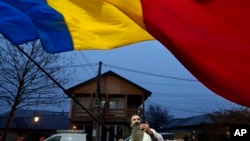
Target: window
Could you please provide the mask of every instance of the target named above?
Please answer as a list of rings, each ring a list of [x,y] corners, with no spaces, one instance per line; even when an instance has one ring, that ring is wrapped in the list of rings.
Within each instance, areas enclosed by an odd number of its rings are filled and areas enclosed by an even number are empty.
[[[117,108],[117,103],[119,102],[115,101],[110,101],[109,104],[109,108]]]
[[[125,98],[110,98],[109,101],[109,108],[125,108],[124,99]]]
[[[62,136],[57,136],[53,137],[47,140],[50,141],[60,141],[61,137]]]

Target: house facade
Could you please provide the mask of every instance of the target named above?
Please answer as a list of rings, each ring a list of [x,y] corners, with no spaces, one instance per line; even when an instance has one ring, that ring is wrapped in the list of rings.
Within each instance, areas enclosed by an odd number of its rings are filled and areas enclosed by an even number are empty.
[[[69,116],[71,122],[72,128],[80,130],[85,130],[88,134],[88,138],[91,139],[93,134],[98,134],[101,141],[111,141],[115,140],[112,135],[102,125],[98,126],[94,126],[96,120],[89,113],[84,110],[81,106],[83,106],[89,111],[102,121],[102,123],[116,135],[123,138],[129,136],[130,132],[130,127],[129,123],[130,117],[134,114],[144,115],[144,111],[145,107],[144,101],[151,95],[151,92],[130,81],[111,71],[109,71],[99,76],[99,82],[100,93],[97,93],[97,77],[93,78],[75,86],[72,87],[67,91],[78,100],[81,105],[74,101],[72,99]]]

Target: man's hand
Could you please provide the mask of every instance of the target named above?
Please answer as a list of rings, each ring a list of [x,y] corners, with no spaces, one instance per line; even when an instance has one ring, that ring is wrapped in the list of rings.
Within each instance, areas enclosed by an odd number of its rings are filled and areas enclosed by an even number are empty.
[[[143,123],[141,124],[140,125],[140,129],[142,130],[151,136],[154,136],[153,132],[151,131],[148,123]]]

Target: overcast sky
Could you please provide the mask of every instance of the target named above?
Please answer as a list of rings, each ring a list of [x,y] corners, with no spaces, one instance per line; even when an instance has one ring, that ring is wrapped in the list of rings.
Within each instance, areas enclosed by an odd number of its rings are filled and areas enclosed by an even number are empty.
[[[205,113],[227,108],[240,107],[240,106],[227,100],[212,92],[204,86],[191,74],[183,66],[163,45],[156,41],[147,41],[111,50],[97,51],[75,51],[64,53],[74,57],[74,63],[77,64],[78,77],[72,86],[94,77],[97,75],[98,65],[99,60],[103,62],[102,69],[102,73],[111,70],[125,78],[152,92],[152,96],[146,100],[146,105],[156,104],[168,109],[170,114],[174,115],[174,117],[179,118],[187,117],[204,114]]]
[[[83,82],[96,76],[98,71],[98,64],[101,60],[103,62],[102,69],[102,73],[112,70],[114,72],[144,88],[152,92],[152,95],[146,101],[146,106],[151,105],[149,104],[159,105],[163,108],[165,108],[176,118],[181,118],[199,115],[218,110],[235,107],[239,107],[241,106],[227,100],[212,92],[204,86],[198,81],[183,66],[163,45],[156,41],[146,41],[148,42],[143,42],[126,46],[111,50],[87,51],[70,51],[63,54],[73,59],[74,64],[73,67],[78,71],[72,75],[76,78],[74,82],[65,87],[66,89]],[[69,102],[63,104],[63,106],[57,106],[46,110],[59,110],[69,111]],[[0,106],[0,111],[6,111],[7,108]]]

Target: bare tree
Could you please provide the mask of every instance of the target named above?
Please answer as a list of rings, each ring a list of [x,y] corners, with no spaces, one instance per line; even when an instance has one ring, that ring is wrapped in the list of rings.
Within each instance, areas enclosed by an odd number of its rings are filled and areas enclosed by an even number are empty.
[[[146,116],[145,116],[147,121],[149,122],[150,126],[156,130],[159,130],[160,129],[162,125],[166,124],[169,120],[173,118],[173,115],[170,115],[168,111],[168,110],[163,108],[158,105],[149,105],[149,107],[146,112]]]
[[[249,108],[241,107],[242,108],[223,109],[211,113],[207,113],[207,115],[211,123],[212,124],[205,124],[201,126],[200,126],[203,131],[201,135],[200,133],[200,140],[205,141],[219,141],[226,140],[228,141],[230,137],[230,130],[231,126],[238,125],[249,125],[250,123],[250,110]]]
[[[210,114],[209,115],[212,120],[213,121],[215,125],[220,125],[218,126],[225,125],[235,125],[239,124],[241,125],[245,124],[249,125],[250,123],[250,109],[248,108],[235,108],[233,109],[226,109],[214,112]]]
[[[8,104],[11,108],[6,127],[2,140],[6,140],[7,133],[12,123],[13,118],[16,110],[25,107],[42,106],[57,105],[66,100],[66,96],[60,90],[44,73],[40,71],[38,67],[36,66],[13,45],[6,40],[1,37],[0,38],[0,99]],[[60,83],[63,84],[69,80],[69,75],[67,75],[67,71],[65,68],[67,60],[65,61],[60,54],[49,54],[44,52],[39,41],[35,41],[27,43],[21,46],[24,51],[43,68],[56,80]],[[61,63],[64,66],[60,66]],[[61,61],[64,60],[64,62]]]

